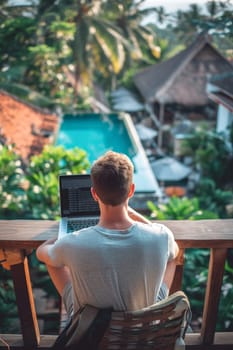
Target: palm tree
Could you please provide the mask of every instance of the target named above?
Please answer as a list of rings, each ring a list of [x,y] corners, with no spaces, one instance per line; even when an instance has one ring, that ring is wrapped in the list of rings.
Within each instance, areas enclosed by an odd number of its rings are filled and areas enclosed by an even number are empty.
[[[91,85],[95,69],[103,70],[105,72],[110,70],[112,74],[117,74],[123,67],[125,57],[123,48],[127,46],[127,41],[121,35],[117,27],[104,16],[102,2],[98,0],[92,1],[84,1],[80,0],[72,1],[68,1],[60,0],[52,3],[52,5],[45,7],[40,6],[39,24],[43,27],[44,33],[44,38],[52,37],[60,42],[65,40],[68,46],[67,55],[62,63],[64,71],[74,89],[74,99],[76,100],[79,90],[80,84]],[[69,24],[70,34],[70,38],[65,38],[67,31],[67,27],[64,23]],[[52,28],[50,22],[52,17],[53,19]],[[49,24],[48,26],[43,25],[45,22]],[[104,61],[106,68],[103,68]]]
[[[192,37],[196,34],[200,32],[209,32],[214,37],[221,36],[221,41],[227,40],[229,37],[232,41],[233,33],[233,28],[232,24],[233,18],[233,3],[227,0],[223,1],[217,1],[213,0],[209,1],[205,4],[205,12],[201,7],[196,4],[191,4],[188,10],[183,11],[181,10],[177,11],[175,15],[175,24],[173,24],[174,31],[177,33],[178,37],[186,43],[188,43]]]
[[[39,24],[42,28],[44,39],[47,43],[49,38],[60,42],[65,39],[65,44],[71,49],[66,57],[61,56],[61,48],[56,53],[56,58],[60,56],[63,70],[74,90],[74,103],[80,91],[80,86],[91,86],[96,76],[101,77],[106,81],[110,76],[112,81],[127,67],[129,67],[132,61],[139,60],[148,62],[148,52],[145,56],[145,51],[149,51],[151,59],[159,56],[160,52],[154,40],[154,32],[141,24],[142,19],[145,14],[152,11],[152,9],[141,9],[140,6],[144,1],[140,1],[136,4],[133,0],[121,1],[123,0],[114,1],[86,0],[52,1],[49,5],[41,0],[38,8]],[[66,28],[69,23],[71,36],[68,41],[65,37]],[[51,17],[52,19],[53,33],[51,33]],[[48,22],[48,26],[43,24]],[[59,31],[59,39],[57,35]]]
[[[190,8],[186,11],[178,10],[176,13],[175,18],[176,22],[175,27],[175,32],[176,32],[179,39],[183,40],[186,44],[190,43],[190,39],[192,41],[194,34],[200,31],[200,26],[199,28],[200,22],[204,21],[203,20],[203,17],[202,10],[200,6],[196,4],[192,4],[188,7]]]
[[[22,62],[26,68],[21,73],[20,81],[28,86],[42,92],[48,96],[59,99],[66,98],[71,95],[71,86],[73,92],[75,105],[82,86],[91,87],[96,77],[105,80],[116,77],[135,60],[144,61],[148,59],[148,51],[153,59],[159,54],[159,49],[154,42],[154,33],[140,23],[142,16],[150,10],[141,10],[139,6],[143,1],[136,4],[130,0],[125,1],[75,0],[40,0],[36,3],[32,0],[26,12],[30,11],[30,17],[23,11],[16,12],[11,9],[12,18],[20,23],[31,20],[32,24],[29,37],[20,44],[17,40],[24,31],[28,31],[28,25],[14,37],[19,49],[20,60],[15,61]],[[4,37],[9,33],[5,33],[0,37],[0,41],[5,42]],[[4,49],[7,53],[10,49],[5,45]],[[10,79],[14,79],[14,74],[11,74]],[[5,58],[4,51],[1,58]],[[23,49],[25,54],[20,55]],[[0,58],[0,68],[2,63]],[[66,99],[66,104],[70,102]]]
[[[123,37],[127,39],[129,43],[130,52],[130,60],[148,61],[149,57],[154,59],[159,58],[160,54],[160,48],[155,44],[156,40],[156,34],[150,27],[143,24],[143,19],[147,16],[152,13],[157,13],[157,8],[154,7],[146,8],[143,7],[145,0],[141,0],[136,2],[132,0],[121,0],[114,2],[106,2],[106,12],[109,17],[115,22],[121,33]]]
[[[34,34],[36,29],[35,12],[34,7],[30,5],[22,5],[17,2],[12,4],[7,0],[1,2],[0,9],[0,88],[1,88],[22,98],[28,99],[27,96],[32,95],[29,87],[25,85],[25,75],[30,63],[29,53],[28,48],[35,45],[35,38]],[[34,98],[35,94],[33,94]]]

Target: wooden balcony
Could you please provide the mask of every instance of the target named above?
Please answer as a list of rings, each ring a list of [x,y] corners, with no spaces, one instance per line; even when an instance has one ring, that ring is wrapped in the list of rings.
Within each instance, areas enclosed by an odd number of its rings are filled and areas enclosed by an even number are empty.
[[[233,248],[233,219],[226,220],[179,221],[163,221],[174,233],[175,238],[181,250],[177,266],[175,279],[173,287],[173,291],[181,289],[184,262],[184,253],[186,249],[193,248],[210,248],[210,255],[207,286],[206,286],[201,328],[200,333],[189,333],[186,337],[186,350],[216,350],[233,349],[233,332],[227,332],[219,333],[215,332],[216,325],[218,314],[218,307],[220,296],[226,258],[228,249]],[[55,340],[55,336],[40,334],[38,324],[31,284],[30,274],[27,257],[28,252],[36,248],[45,240],[56,236],[58,231],[58,223],[53,221],[29,220],[14,220],[10,221],[2,220],[0,223],[0,256],[3,260],[7,259],[11,266],[12,276],[14,283],[16,298],[22,333],[21,335],[5,334],[0,335],[9,345],[11,349],[49,349]],[[0,349],[7,349],[7,347],[0,340]]]

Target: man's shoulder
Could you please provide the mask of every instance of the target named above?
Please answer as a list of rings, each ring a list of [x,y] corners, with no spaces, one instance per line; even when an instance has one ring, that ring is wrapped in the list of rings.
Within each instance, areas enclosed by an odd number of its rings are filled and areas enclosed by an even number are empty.
[[[139,231],[144,232],[145,232],[145,234],[149,233],[158,237],[165,236],[171,236],[172,238],[173,234],[172,231],[166,226],[163,224],[154,222],[150,224],[138,223],[137,226]]]
[[[82,239],[87,237],[91,234],[95,232],[95,230],[93,226],[89,226],[91,227],[83,228],[81,229],[67,234],[60,239],[61,242],[64,243],[68,243],[75,244],[76,240],[77,241],[83,240]]]
[[[138,222],[137,225],[139,229],[144,229],[146,231],[151,231],[159,233],[166,232],[167,227],[164,225],[159,223],[153,222],[150,223],[150,224]]]

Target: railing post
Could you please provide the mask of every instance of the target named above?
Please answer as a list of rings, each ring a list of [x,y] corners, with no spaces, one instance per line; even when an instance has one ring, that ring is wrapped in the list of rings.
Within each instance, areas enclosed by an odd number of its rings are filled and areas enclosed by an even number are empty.
[[[170,294],[171,294],[179,290],[181,290],[182,284],[183,275],[184,263],[184,257],[185,249],[181,249],[180,247],[178,256],[176,259],[176,269],[174,279],[170,290]]]
[[[19,316],[21,323],[22,332],[24,344],[25,348],[31,349],[39,344],[40,338],[40,334],[37,320],[35,307],[32,289],[27,257],[25,257],[22,263],[16,264],[11,266],[11,270],[12,272],[17,303]]]
[[[217,320],[219,300],[220,299],[221,289],[223,278],[224,272],[224,268],[227,255],[227,248],[213,248],[210,255],[209,268],[207,284],[205,298],[203,314],[203,318],[201,332],[201,344],[213,344]]]

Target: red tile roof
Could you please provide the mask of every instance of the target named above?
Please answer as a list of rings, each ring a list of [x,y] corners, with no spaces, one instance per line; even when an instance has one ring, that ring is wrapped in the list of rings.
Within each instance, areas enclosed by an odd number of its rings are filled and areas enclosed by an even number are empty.
[[[5,144],[15,144],[15,149],[25,162],[31,155],[40,153],[45,145],[53,143],[59,126],[59,119],[57,115],[49,113],[34,106],[30,105],[7,93],[0,90],[0,143],[3,139]]]

